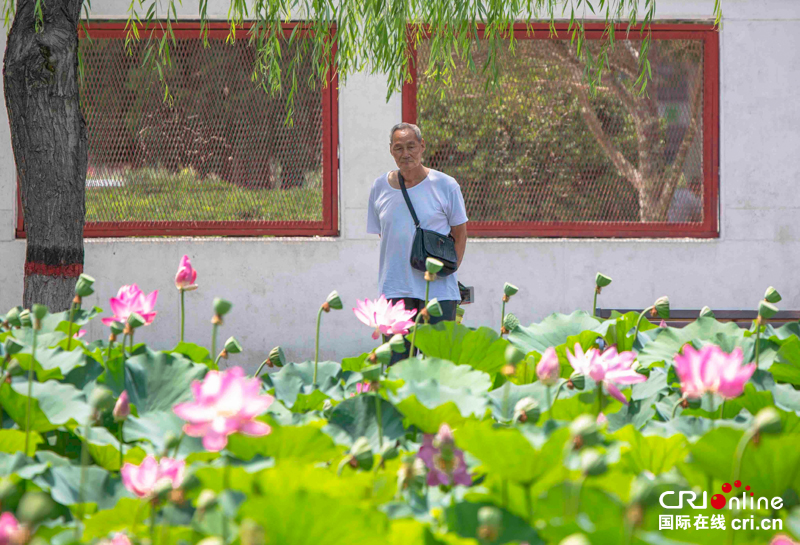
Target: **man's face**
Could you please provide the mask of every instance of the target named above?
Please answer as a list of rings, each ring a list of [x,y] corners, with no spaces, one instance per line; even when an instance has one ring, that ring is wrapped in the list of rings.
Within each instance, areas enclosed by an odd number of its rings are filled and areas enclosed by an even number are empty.
[[[424,140],[418,141],[413,131],[409,129],[402,129],[394,132],[390,149],[392,155],[398,167],[406,170],[415,168],[421,165],[423,155],[425,148]]]

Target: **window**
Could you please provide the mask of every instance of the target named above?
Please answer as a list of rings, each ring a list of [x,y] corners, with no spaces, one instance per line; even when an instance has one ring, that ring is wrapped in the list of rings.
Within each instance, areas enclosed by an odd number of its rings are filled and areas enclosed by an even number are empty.
[[[718,237],[718,33],[707,25],[653,25],[649,57],[653,78],[644,97],[629,89],[638,71],[638,31],[630,32],[628,42],[620,31],[596,97],[590,96],[583,74],[584,68],[570,46],[566,25],[558,26],[558,37],[550,38],[546,25],[537,25],[531,36],[522,24],[515,29],[516,56],[503,47],[499,59],[500,75],[497,88],[485,90],[483,73],[471,71],[457,58],[451,86],[443,86],[424,74],[430,50],[429,40],[422,40],[411,62],[412,81],[403,88],[403,120],[420,124],[426,143],[426,165],[456,177],[466,200],[471,236],[567,237]],[[602,25],[587,26],[587,47],[598,48]],[[479,68],[487,54],[485,46],[472,55]]]
[[[89,137],[89,164],[86,182],[86,236],[209,235],[333,235],[338,233],[337,204],[337,83],[334,75],[325,87],[309,88],[305,83],[312,70],[308,54],[302,65],[291,127],[286,125],[286,93],[272,97],[252,79],[256,52],[243,30],[234,44],[226,43],[228,24],[210,24],[208,47],[204,47],[198,22],[174,25],[177,43],[171,46],[172,67],[164,75],[174,103],[164,102],[164,87],[157,78],[150,78],[142,64],[145,47],[135,45],[132,57],[125,52],[125,23],[103,23],[90,26],[91,41],[82,36],[80,44],[85,70],[81,88],[81,102]],[[285,24],[284,33],[288,37],[295,25]],[[284,71],[292,55],[284,52]],[[24,228],[20,217],[18,231]]]

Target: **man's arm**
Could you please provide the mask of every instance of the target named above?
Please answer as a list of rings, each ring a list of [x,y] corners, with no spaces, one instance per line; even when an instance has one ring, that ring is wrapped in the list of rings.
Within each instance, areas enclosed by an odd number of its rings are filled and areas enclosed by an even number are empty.
[[[459,268],[465,252],[467,237],[467,224],[464,223],[456,226],[451,226],[451,234],[455,241],[455,248],[457,255],[457,263]]]

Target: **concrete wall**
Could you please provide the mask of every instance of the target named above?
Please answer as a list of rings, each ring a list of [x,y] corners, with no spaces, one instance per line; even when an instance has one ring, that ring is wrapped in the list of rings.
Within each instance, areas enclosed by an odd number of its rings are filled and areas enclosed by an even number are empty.
[[[522,290],[507,307],[526,324],[552,313],[591,307],[594,272],[603,271],[615,280],[601,295],[600,306],[643,307],[666,293],[675,308],[753,308],[769,284],[776,286],[784,296],[781,309],[799,309],[800,218],[800,105],[795,96],[800,79],[800,4],[794,0],[726,0],[721,43],[721,99],[720,238],[711,240],[470,239],[459,278],[476,287],[477,302],[467,308],[465,324],[499,326],[502,282],[516,283]],[[222,339],[234,333],[246,349],[238,361],[254,366],[274,345],[281,344],[292,361],[313,358],[314,322],[319,305],[333,288],[339,290],[346,309],[323,316],[322,358],[333,359],[354,355],[373,346],[369,331],[349,311],[357,298],[377,296],[378,239],[365,233],[367,197],[372,179],[394,166],[386,145],[388,127],[401,120],[400,96],[385,102],[386,87],[382,76],[354,75],[340,91],[340,236],[335,238],[292,239],[87,239],[85,270],[97,278],[97,294],[86,303],[105,307],[120,285],[134,282],[147,292],[159,289],[158,318],[138,336],[160,348],[173,345],[178,333],[179,298],[172,281],[180,256],[188,253],[199,273],[200,290],[187,294],[187,340],[209,344],[211,301],[217,295],[234,301],[234,307],[221,332]],[[15,175],[6,118],[0,124],[0,300],[0,310],[21,302],[24,241],[14,240]],[[709,0],[658,0],[659,20],[708,20],[714,3]],[[124,17],[125,3],[116,1],[94,6],[96,18]],[[227,0],[210,1],[209,12],[225,17]],[[98,319],[88,332],[91,339],[107,335]],[[184,3],[186,17],[196,17],[189,3]]]

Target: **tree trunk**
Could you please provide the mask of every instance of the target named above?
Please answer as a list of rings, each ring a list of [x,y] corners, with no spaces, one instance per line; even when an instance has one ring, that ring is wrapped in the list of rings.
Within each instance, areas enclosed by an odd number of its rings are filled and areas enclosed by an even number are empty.
[[[40,31],[36,32],[35,0],[20,0],[8,38],[4,61],[4,91],[11,132],[12,144],[20,185],[27,244],[23,304],[27,309],[34,303],[46,304],[52,312],[66,310],[72,300],[76,278],[82,273],[84,260],[83,231],[85,219],[85,180],[88,157],[88,136],[79,101],[78,70],[78,27],[82,0],[42,0],[43,22]]]

